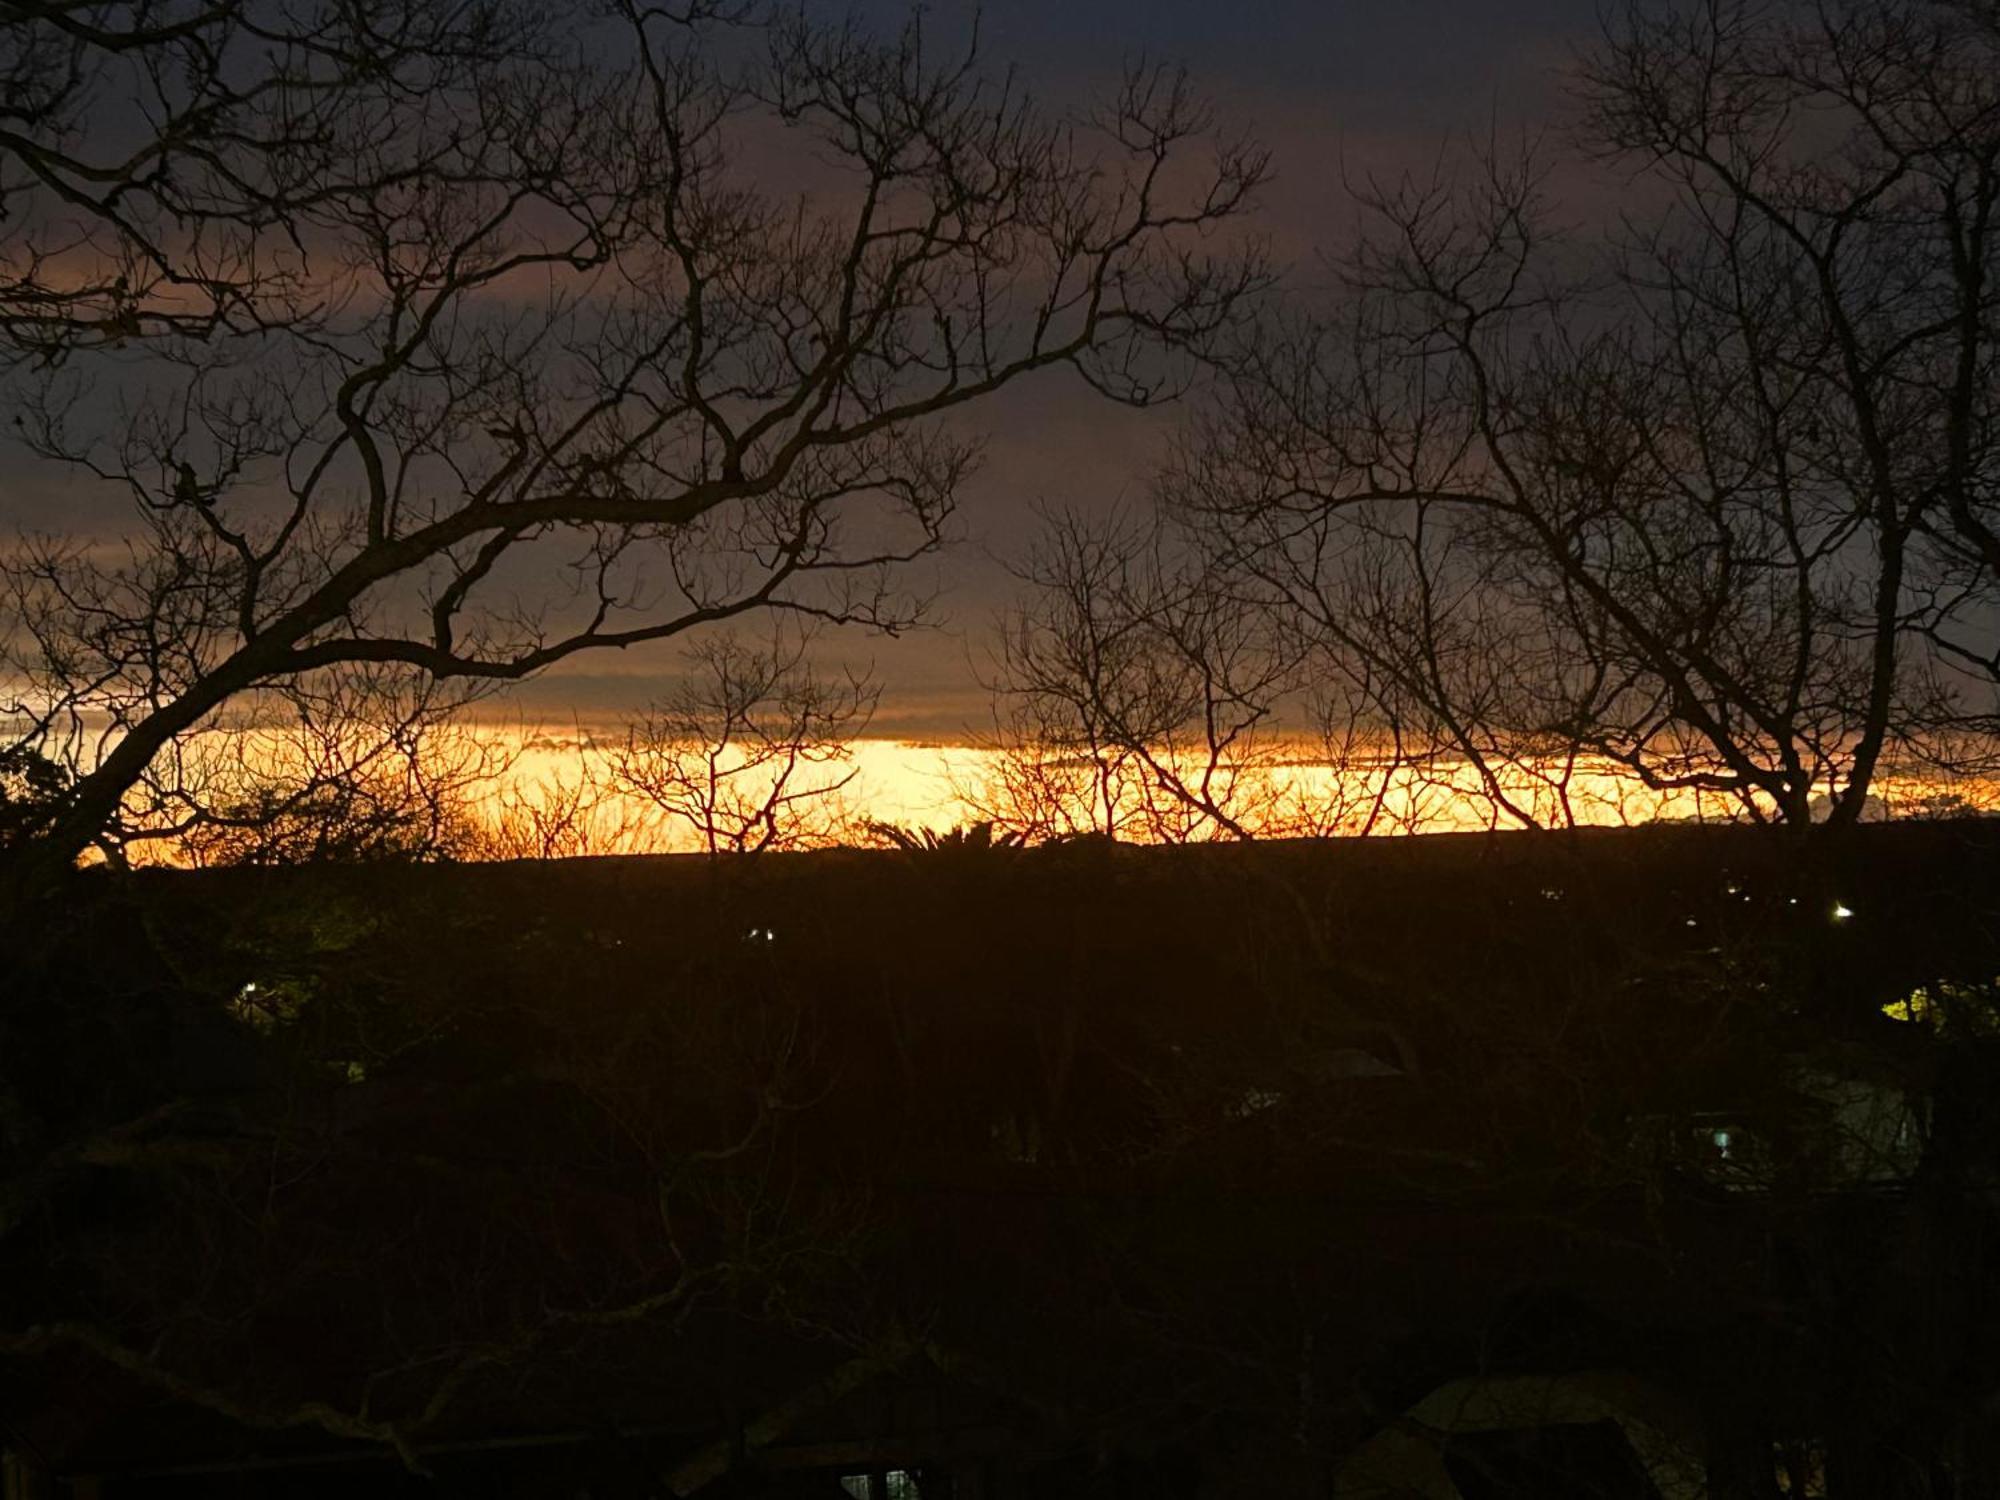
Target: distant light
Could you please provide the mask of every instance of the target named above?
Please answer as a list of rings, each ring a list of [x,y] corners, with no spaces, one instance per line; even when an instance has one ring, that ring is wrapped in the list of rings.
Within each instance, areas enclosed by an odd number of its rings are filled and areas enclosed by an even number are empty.
[[[1265,1088],[1253,1088],[1248,1090],[1229,1112],[1234,1118],[1242,1119],[1277,1106],[1283,1103],[1285,1096],[1282,1091]]]
[[[1837,922],[1845,921],[1853,917],[1855,912],[1842,903],[1836,902],[1832,911],[1832,919]]]
[[[1882,1008],[1882,1014],[1894,1021],[1929,1025],[1935,1028],[1942,1026],[1943,1016],[1937,1001],[1926,987],[1917,987],[1908,996],[1886,1003]]]
[[[744,942],[762,942],[767,944],[775,942],[775,930],[767,927],[751,927],[745,932]]]

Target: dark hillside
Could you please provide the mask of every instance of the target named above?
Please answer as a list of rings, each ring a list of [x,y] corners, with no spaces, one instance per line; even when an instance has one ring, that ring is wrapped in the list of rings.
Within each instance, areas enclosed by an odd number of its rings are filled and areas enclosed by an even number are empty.
[[[8,1016],[9,1182],[2,1415],[51,1474],[99,1477],[111,1494],[331,1492],[421,1469],[468,1493],[652,1492],[819,1493],[841,1473],[928,1472],[922,1493],[1203,1493],[1306,1493],[1425,1392],[1466,1375],[1619,1369],[1697,1412],[1712,1476],[1782,1444],[1823,1456],[1850,1494],[1895,1494],[1907,1453],[1967,1484],[1990,1470],[1980,1413],[2000,1385],[1993,1285],[2000,829],[1969,822],[1873,827],[1806,867],[1784,842],[1727,828],[1168,850],[1097,846],[458,867],[362,867],[84,878],[20,963]]]

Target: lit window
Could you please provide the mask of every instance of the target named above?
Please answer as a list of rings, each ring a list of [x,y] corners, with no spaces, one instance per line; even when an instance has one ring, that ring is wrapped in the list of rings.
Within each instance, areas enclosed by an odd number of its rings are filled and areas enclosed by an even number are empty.
[[[921,1500],[919,1487],[914,1476],[906,1470],[890,1470],[873,1477],[866,1474],[854,1474],[842,1476],[840,1481],[841,1489],[855,1500]]]

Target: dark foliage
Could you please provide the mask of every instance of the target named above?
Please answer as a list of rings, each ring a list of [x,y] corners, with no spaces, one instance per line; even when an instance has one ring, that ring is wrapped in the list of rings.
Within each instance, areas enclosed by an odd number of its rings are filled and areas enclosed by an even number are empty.
[[[1440,1383],[1474,1373],[1624,1368],[1674,1391],[1704,1418],[1719,1496],[1733,1461],[1768,1496],[1772,1444],[1823,1442],[1837,1495],[1977,1495],[1986,1479],[1980,1412],[2000,1384],[1991,1280],[2000,1124],[1990,1097],[1998,839],[1968,822],[1861,830],[1848,852],[1801,869],[1792,846],[1740,829],[1142,851],[1087,843],[958,860],[846,851],[729,867],[675,859],[478,867],[233,871],[82,880],[20,979],[42,1000],[9,1011],[4,1416],[69,1473],[366,1453],[488,1492],[553,1472],[481,1447],[503,1438],[561,1448],[597,1494],[716,1484],[814,1494],[799,1465],[949,1468],[980,1458],[1001,1493],[1318,1492],[1352,1448]],[[336,1484],[361,1459],[231,1482]],[[1900,1111],[1890,1138],[1857,1117],[1858,1099]]]

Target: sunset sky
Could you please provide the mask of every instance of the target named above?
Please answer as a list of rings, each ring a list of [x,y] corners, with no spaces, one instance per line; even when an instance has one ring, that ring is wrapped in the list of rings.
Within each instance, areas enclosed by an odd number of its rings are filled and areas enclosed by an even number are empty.
[[[1559,129],[1564,113],[1562,65],[1597,34],[1599,0],[1243,0],[1231,6],[1185,0],[1014,0],[985,7],[981,24],[988,67],[1018,66],[1022,80],[1051,111],[1079,110],[1114,88],[1127,61],[1186,62],[1225,130],[1247,130],[1272,150],[1274,178],[1262,191],[1253,221],[1294,289],[1308,294],[1328,277],[1321,257],[1350,237],[1357,217],[1341,179],[1429,170],[1456,135]],[[1012,387],[966,413],[987,441],[985,465],[961,494],[956,544],[912,573],[937,595],[937,625],[894,640],[853,631],[826,642],[828,656],[873,667],[885,690],[871,733],[884,738],[958,742],[989,723],[989,695],[981,686],[988,628],[1011,588],[1004,561],[1025,544],[1037,501],[1092,510],[1141,499],[1177,410],[1127,411],[1096,397],[1059,372]],[[671,644],[623,653],[588,653],[512,691],[499,713],[536,725],[611,728],[655,696],[679,663]],[[128,497],[114,485],[90,485],[33,460],[6,474],[8,517],[25,525],[114,543],[131,523]],[[935,0],[925,23],[942,39],[962,38],[978,8],[969,0]],[[866,0],[860,15],[891,32],[910,14],[902,0]],[[1607,197],[1591,183],[1572,179],[1563,209],[1578,220]]]
[[[996,67],[1010,62],[1050,107],[1076,107],[1115,84],[1127,58],[1185,61],[1226,124],[1246,126],[1273,150],[1275,179],[1262,193],[1256,221],[1296,287],[1325,279],[1317,257],[1350,234],[1356,217],[1340,176],[1429,169],[1453,133],[1547,129],[1559,125],[1564,110],[1560,69],[1573,50],[1597,35],[1599,0],[1247,0],[1225,6],[1198,0],[1011,0],[984,8],[985,54]],[[1095,398],[1065,375],[1020,385],[976,409],[975,423],[988,437],[987,463],[962,496],[959,545],[926,566],[939,592],[940,626],[896,640],[853,634],[830,644],[855,663],[872,662],[886,686],[872,732],[885,737],[956,740],[986,723],[988,696],[979,685],[987,626],[1010,588],[1002,560],[1022,545],[1036,500],[1092,508],[1140,497],[1175,411],[1132,413]],[[667,651],[588,656],[519,690],[513,702],[534,719],[612,721],[652,693],[674,655]],[[927,8],[931,25],[948,34],[976,12],[969,0],[940,0]],[[861,13],[885,29],[899,24],[909,9],[897,0],[868,0]]]

